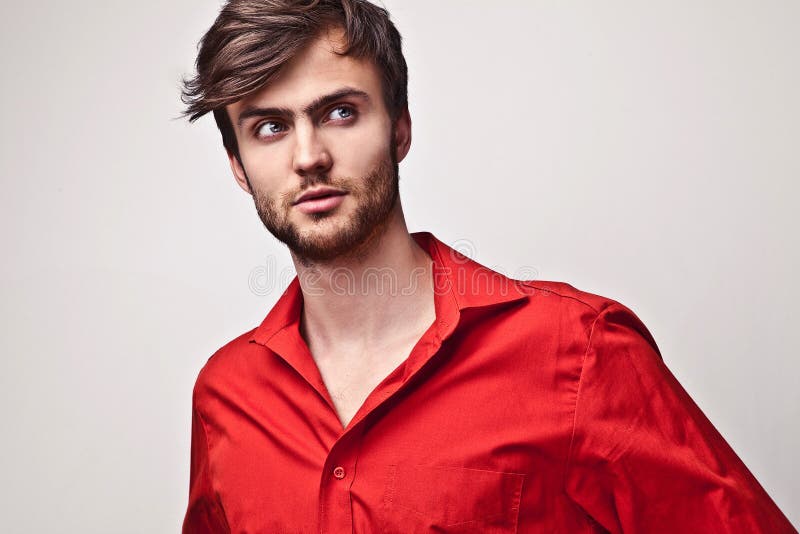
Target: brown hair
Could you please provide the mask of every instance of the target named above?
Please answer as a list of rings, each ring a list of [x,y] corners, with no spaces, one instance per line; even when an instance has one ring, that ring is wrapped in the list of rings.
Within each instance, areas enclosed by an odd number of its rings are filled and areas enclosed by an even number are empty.
[[[340,54],[371,59],[382,73],[383,98],[393,120],[407,107],[407,66],[401,50],[401,37],[385,9],[363,0],[228,0],[212,26],[201,39],[195,64],[197,72],[194,78],[182,80],[183,86],[181,98],[188,108],[181,114],[193,122],[211,110],[223,138],[223,145],[241,161],[234,131],[225,107],[256,91],[275,77],[284,65],[324,30],[331,27],[340,27],[345,31],[346,48]]]

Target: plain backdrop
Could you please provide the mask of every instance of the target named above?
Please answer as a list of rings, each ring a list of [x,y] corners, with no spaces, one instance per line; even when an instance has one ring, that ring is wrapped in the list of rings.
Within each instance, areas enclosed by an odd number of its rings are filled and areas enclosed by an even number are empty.
[[[795,525],[800,524],[798,314],[800,133],[798,1],[524,1],[386,0],[405,41],[414,132],[411,153],[401,167],[401,194],[411,230],[428,230],[483,263],[512,276],[565,281],[581,289],[616,299],[633,309],[653,333],[669,367]],[[263,229],[249,197],[235,184],[211,116],[193,125],[178,119],[180,76],[192,74],[197,42],[219,12],[218,0],[4,2],[0,11],[0,66],[2,70],[2,211],[0,415],[2,422],[0,512],[6,533],[173,533],[179,530],[188,494],[191,389],[199,369],[219,346],[260,323],[292,275],[289,254]]]

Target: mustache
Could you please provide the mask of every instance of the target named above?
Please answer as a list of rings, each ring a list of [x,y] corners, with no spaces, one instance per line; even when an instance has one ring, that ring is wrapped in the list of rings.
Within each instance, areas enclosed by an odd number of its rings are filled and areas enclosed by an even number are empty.
[[[331,178],[329,174],[325,173],[320,173],[318,174],[308,174],[303,177],[299,190],[302,191],[311,187],[318,184],[327,185],[334,185],[335,180]]]

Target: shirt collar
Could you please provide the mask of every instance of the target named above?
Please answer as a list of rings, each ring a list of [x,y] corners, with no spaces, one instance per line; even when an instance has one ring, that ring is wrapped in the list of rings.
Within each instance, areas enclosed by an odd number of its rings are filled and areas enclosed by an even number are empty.
[[[411,234],[419,246],[426,251],[433,261],[434,279],[434,299],[437,321],[443,328],[442,335],[454,329],[462,309],[495,305],[527,298],[529,293],[525,285],[478,263],[440,241],[429,232],[417,232]],[[253,332],[249,339],[263,345],[267,344],[273,335],[287,326],[299,322],[303,299],[298,277],[296,275],[261,324]]]
[[[429,232],[419,232],[412,235],[419,245],[430,255],[434,262],[434,283],[437,294],[445,295],[450,294],[455,301],[459,310],[469,308],[487,306],[504,303],[526,298],[530,292],[523,283],[505,276],[473,260],[439,240]]]

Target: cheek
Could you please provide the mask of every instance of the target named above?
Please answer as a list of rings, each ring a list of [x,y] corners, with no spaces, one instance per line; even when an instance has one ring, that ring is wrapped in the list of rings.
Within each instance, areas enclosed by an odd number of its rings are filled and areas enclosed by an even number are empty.
[[[288,184],[286,179],[289,172],[291,161],[290,157],[282,147],[259,147],[242,154],[243,162],[246,171],[252,185],[264,193],[270,195],[280,191],[282,187],[286,187]]]
[[[334,162],[334,168],[337,175],[362,175],[367,171],[371,170],[378,164],[388,157],[390,145],[390,131],[381,129],[348,132],[344,135],[340,135],[330,141],[331,150]]]

